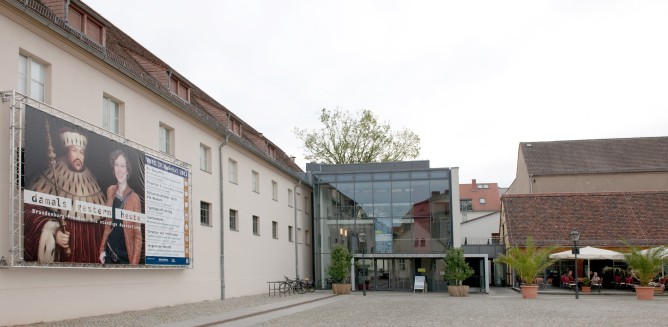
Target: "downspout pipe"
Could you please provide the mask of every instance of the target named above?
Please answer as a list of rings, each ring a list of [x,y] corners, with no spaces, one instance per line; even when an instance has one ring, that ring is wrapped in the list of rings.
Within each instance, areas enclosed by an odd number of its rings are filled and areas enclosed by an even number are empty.
[[[225,290],[224,267],[224,201],[224,196],[223,188],[224,184],[223,163],[223,147],[228,144],[229,138],[229,134],[226,134],[225,140],[219,147],[219,191],[220,213],[220,280],[220,298],[221,300],[225,299]]]
[[[295,184],[293,193],[294,193],[293,199],[294,205],[293,204],[294,214],[294,234],[295,254],[295,263],[296,279],[299,280],[299,271],[298,248],[298,242],[297,213],[297,189],[301,184],[301,179],[297,184]]]

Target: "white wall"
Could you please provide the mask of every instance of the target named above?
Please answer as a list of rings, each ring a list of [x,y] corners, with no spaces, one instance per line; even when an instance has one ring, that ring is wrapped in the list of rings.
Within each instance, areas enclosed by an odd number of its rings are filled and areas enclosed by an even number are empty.
[[[0,90],[17,89],[18,51],[26,51],[48,62],[50,69],[47,102],[54,107],[95,125],[102,126],[102,97],[105,92],[125,103],[125,138],[154,149],[158,148],[158,126],[162,121],[175,129],[175,157],[192,165],[190,214],[193,222],[193,269],[106,269],[96,268],[72,269],[18,268],[0,269],[0,309],[3,324],[19,324],[75,318],[85,315],[97,315],[193,302],[219,299],[221,294],[220,271],[220,227],[225,231],[225,297],[231,297],[266,292],[266,282],[286,275],[295,277],[294,244],[287,241],[287,225],[294,222],[294,212],[287,204],[287,188],[293,188],[296,180],[267,164],[257,157],[233,144],[223,147],[224,205],[222,223],[219,196],[218,148],[224,139],[132,81],[110,69],[103,63],[76,48],[72,48],[53,32],[33,25],[2,2],[0,6],[0,41],[3,45],[0,51]],[[10,258],[8,218],[6,213],[0,217],[0,256]],[[212,152],[212,173],[199,170],[199,143],[210,145]],[[300,276],[311,276],[311,247],[300,244]],[[239,164],[239,185],[231,185],[227,180],[227,159],[231,155]],[[211,202],[212,227],[199,224],[199,201]],[[240,232],[230,232],[228,226],[228,208],[238,209],[240,216]],[[252,169],[259,170],[262,182],[260,195],[251,192],[250,175]],[[0,157],[9,159],[8,132],[0,133]],[[252,236],[251,217],[254,213],[262,218],[261,236]],[[0,103],[0,126],[9,126],[9,103]],[[312,231],[310,220],[303,210],[298,212],[298,227]],[[8,187],[0,188],[0,208],[9,208]],[[271,179],[279,182],[279,202],[271,200]],[[271,238],[271,220],[279,221],[280,232],[278,241]],[[10,176],[0,173],[0,185],[10,185]],[[0,160],[0,171],[9,172],[9,160]],[[301,187],[300,209],[305,194],[311,199],[310,189]]]

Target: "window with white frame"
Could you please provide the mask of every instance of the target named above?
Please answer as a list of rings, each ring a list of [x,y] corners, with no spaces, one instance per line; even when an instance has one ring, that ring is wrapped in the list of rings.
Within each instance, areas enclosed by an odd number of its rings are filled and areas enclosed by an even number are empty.
[[[164,124],[160,123],[159,128],[159,150],[164,153],[171,155],[174,155],[174,129]]]
[[[238,213],[236,210],[232,209],[230,209],[229,212],[229,229],[233,231],[238,231]]]
[[[288,226],[288,232],[289,238],[288,236],[289,242],[294,242],[293,230],[293,226]]]
[[[32,98],[42,102],[46,102],[47,84],[47,65],[35,58],[27,55],[19,54],[19,61],[18,92],[22,93]]]
[[[272,181],[272,198],[273,200],[278,201],[278,183],[276,181]]]
[[[236,161],[232,159],[228,159],[228,178],[229,182],[236,184],[238,184],[238,172],[237,163]]]
[[[484,198],[480,198],[479,200],[480,204],[486,204],[486,199]]]
[[[274,239],[278,239],[278,222],[274,221],[272,221],[272,236]]]
[[[122,135],[121,120],[121,113],[122,103],[119,101],[109,96],[105,95],[103,97],[103,128],[109,131],[117,134]]]
[[[203,144],[200,144],[200,169],[207,172],[211,172],[211,148]]]
[[[210,214],[211,204],[206,202],[201,201],[200,204],[200,221],[202,225],[211,226],[210,218]]]
[[[253,215],[252,218],[252,226],[253,234],[256,235],[260,235],[260,217],[258,216]]]
[[[293,203],[294,199],[293,191],[292,189],[288,189],[288,205],[289,207],[293,207]]]
[[[298,244],[301,244],[302,242],[302,230],[301,228],[297,228],[297,240]]]
[[[258,193],[260,192],[259,177],[259,173],[255,171],[252,171],[252,191]]]

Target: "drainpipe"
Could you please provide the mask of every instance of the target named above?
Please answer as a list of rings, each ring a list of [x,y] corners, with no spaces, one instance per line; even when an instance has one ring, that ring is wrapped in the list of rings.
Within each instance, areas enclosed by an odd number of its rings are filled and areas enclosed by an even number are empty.
[[[223,156],[222,154],[223,148],[228,142],[229,138],[229,134],[226,134],[225,140],[219,147],[219,191],[220,213],[220,298],[221,300],[225,299],[225,291],[224,268],[224,216],[223,187],[224,183],[223,166]]]
[[[297,189],[301,184],[301,179],[296,185],[295,183],[293,194],[294,194],[293,198],[294,206],[293,204],[294,214],[294,232],[295,254],[295,261],[296,279],[299,279],[299,269],[298,262],[299,264],[298,255],[298,240],[297,235],[298,237],[297,218]]]

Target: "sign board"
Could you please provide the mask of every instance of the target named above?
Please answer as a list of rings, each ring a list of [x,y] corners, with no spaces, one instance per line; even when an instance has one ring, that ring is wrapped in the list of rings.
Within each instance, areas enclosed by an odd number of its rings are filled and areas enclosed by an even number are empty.
[[[426,290],[425,286],[426,284],[426,277],[424,276],[415,276],[414,285],[414,293],[416,289],[417,290],[422,290],[424,293]]]
[[[417,271],[421,273],[425,273],[426,272],[426,268],[420,267],[422,268],[418,268]]]
[[[24,177],[21,184],[23,196],[23,253],[25,262],[34,262],[38,265],[51,265],[55,263],[80,264],[88,268],[92,264],[123,266],[152,265],[189,266],[191,253],[189,210],[189,165],[164,156],[153,156],[151,150],[135,146],[119,137],[106,136],[38,109],[26,105],[25,116],[24,152],[22,158]],[[67,242],[62,242],[63,235],[67,235]]]

